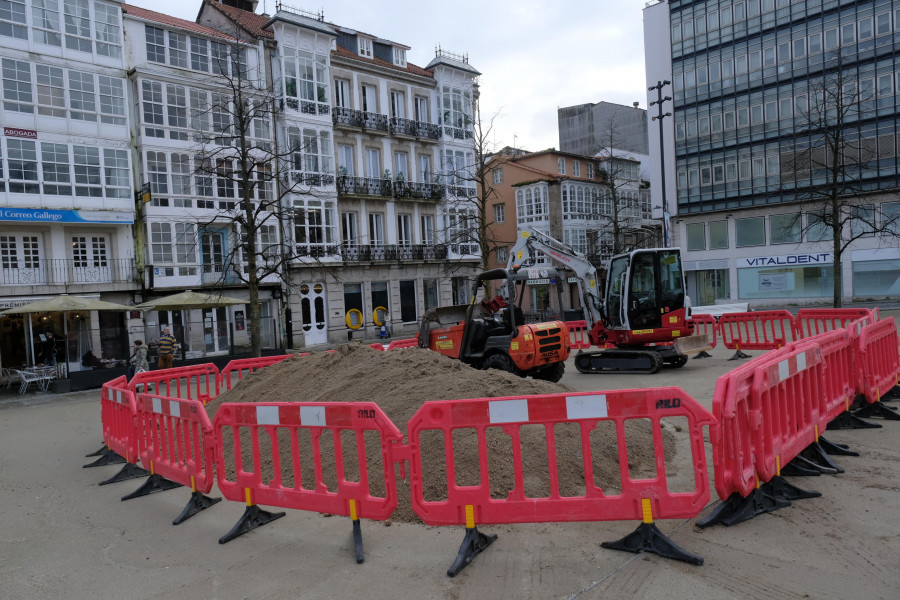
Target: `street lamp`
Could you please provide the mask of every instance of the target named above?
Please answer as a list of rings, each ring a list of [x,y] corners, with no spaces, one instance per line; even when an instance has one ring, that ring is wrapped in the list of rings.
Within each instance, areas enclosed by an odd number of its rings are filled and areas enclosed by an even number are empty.
[[[657,85],[649,87],[648,91],[657,90],[657,100],[649,103],[650,106],[657,105],[659,114],[651,119],[659,122],[660,149],[659,147],[661,171],[661,185],[663,213],[663,238],[665,247],[669,247],[669,235],[668,230],[669,212],[666,197],[666,185],[664,151],[664,132],[662,120],[666,117],[671,117],[672,113],[669,112],[663,113],[663,103],[673,99],[668,96],[663,97],[662,90],[664,86],[672,84],[667,80],[658,81]]]

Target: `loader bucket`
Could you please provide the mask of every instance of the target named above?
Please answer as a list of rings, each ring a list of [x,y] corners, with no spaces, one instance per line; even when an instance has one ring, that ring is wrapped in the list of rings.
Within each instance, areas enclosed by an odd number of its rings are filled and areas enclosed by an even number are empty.
[[[701,335],[694,335],[677,339],[674,344],[677,350],[684,354],[691,354],[711,350],[712,346],[710,342],[708,334],[703,334]]]

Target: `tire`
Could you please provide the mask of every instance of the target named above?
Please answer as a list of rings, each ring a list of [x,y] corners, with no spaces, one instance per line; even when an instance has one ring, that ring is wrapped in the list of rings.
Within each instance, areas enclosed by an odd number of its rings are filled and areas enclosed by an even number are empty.
[[[497,369],[509,372],[518,375],[520,374],[517,369],[512,360],[508,355],[501,353],[490,355],[484,362],[482,367],[484,370],[491,369]]]
[[[675,368],[681,368],[686,364],[688,360],[688,356],[677,356],[674,360],[665,362],[665,364],[670,367]]]
[[[552,366],[529,373],[533,378],[548,381],[555,383],[559,381],[563,377],[565,370],[565,362],[554,363]]]

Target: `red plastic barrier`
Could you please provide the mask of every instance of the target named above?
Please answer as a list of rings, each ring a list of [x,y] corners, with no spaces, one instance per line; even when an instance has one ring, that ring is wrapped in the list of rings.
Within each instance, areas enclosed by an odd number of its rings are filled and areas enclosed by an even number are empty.
[[[820,423],[820,433],[823,432],[828,423],[849,408],[855,396],[858,377],[854,365],[855,348],[859,348],[855,337],[851,335],[850,328],[844,328],[810,337],[788,346],[792,348],[807,348],[815,345],[821,350],[822,360],[825,364],[824,383],[820,395],[825,407],[825,421]]]
[[[863,308],[843,308],[839,309],[830,308],[826,309],[800,309],[794,320],[794,339],[801,339],[843,328],[853,321],[871,315],[870,310]]]
[[[135,397],[132,391],[128,389],[127,377],[123,375],[104,384],[101,391],[101,416],[104,440],[108,448],[126,459],[128,463],[136,463],[139,457],[138,438],[136,426],[136,417]]]
[[[237,380],[241,380],[244,376],[270,365],[276,364],[293,357],[291,354],[232,360],[222,370],[220,374],[220,387],[226,390],[231,390],[233,383],[233,374],[237,374]]]
[[[375,403],[367,402],[335,402],[328,403],[223,403],[218,409],[213,423],[216,439],[216,467],[218,487],[226,499],[264,505],[381,520],[388,518],[397,506],[396,478],[390,455],[391,445],[402,442],[402,434]],[[374,455],[371,435],[378,434],[380,455]],[[271,472],[262,466],[262,458],[271,459]],[[234,462],[226,462],[226,449]],[[249,458],[252,464],[244,463]]]
[[[694,330],[694,335],[708,335],[712,349],[715,348],[717,344],[718,323],[714,317],[708,314],[698,314],[691,316],[690,320],[693,324]]]
[[[205,494],[212,489],[214,478],[215,442],[211,423],[203,405],[199,400],[171,398],[152,394],[139,394],[136,402],[137,432],[140,439],[140,457],[142,462],[151,472]]]
[[[713,416],[678,387],[652,389],[425,402],[409,422],[407,431],[410,450],[410,485],[413,509],[427,524],[437,525],[488,523],[511,523],[615,520],[694,517],[703,508],[709,496],[703,427],[713,424]],[[661,418],[685,417],[690,441],[694,489],[683,493],[670,491],[663,451]],[[619,495],[607,494],[595,484],[594,461],[591,433],[603,420],[615,423],[618,462],[620,466]],[[655,477],[639,479],[629,475],[625,430],[626,422],[633,419],[649,426],[652,435],[656,469]],[[487,440],[488,429],[510,436],[508,459],[512,461],[515,481],[514,488],[501,498],[492,486]],[[583,471],[575,473],[558,471],[555,438],[559,424],[573,424],[566,430],[580,435]],[[477,484],[458,485],[459,478],[473,475],[456,473],[454,454],[478,452]],[[547,446],[539,449],[540,456],[523,455],[522,426],[543,426]],[[437,464],[424,464],[419,443],[426,432],[443,437],[444,451]],[[549,496],[528,496],[524,482],[537,461],[541,464],[541,478],[549,474]],[[446,475],[445,499],[424,498],[424,473],[432,477],[438,472],[441,482]],[[477,435],[477,439],[459,448],[456,434],[464,428]],[[570,483],[584,491],[579,495],[568,495]],[[561,484],[565,485],[566,495],[561,492]]]
[[[870,404],[880,401],[882,395],[897,384],[900,373],[900,353],[898,353],[898,336],[896,322],[891,318],[868,324],[862,327],[859,339],[859,345],[860,353],[858,357],[861,369],[862,392]]]
[[[370,346],[374,349],[381,351],[384,351],[385,349],[384,345],[380,343],[371,343]]]
[[[394,349],[403,348],[410,348],[417,347],[418,343],[417,338],[409,338],[411,339],[394,340],[389,343],[387,350],[389,351]]]
[[[143,392],[151,392],[168,397],[200,400],[204,405],[219,395],[220,372],[213,363],[188,366],[137,373],[128,384],[128,388],[134,393]]]
[[[726,348],[734,350],[770,350],[780,348],[786,344],[788,335],[792,333],[794,328],[794,318],[788,310],[772,310],[743,313],[726,313],[719,318],[719,325],[723,341]]]
[[[585,320],[580,320],[578,321],[566,321],[565,323],[569,330],[570,338],[570,348],[577,349],[586,349],[592,347],[588,335],[589,331]]]

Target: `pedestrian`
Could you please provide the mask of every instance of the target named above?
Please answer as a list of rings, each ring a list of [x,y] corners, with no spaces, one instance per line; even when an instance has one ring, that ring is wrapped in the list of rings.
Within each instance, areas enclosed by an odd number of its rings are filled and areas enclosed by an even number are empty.
[[[52,332],[47,332],[45,335],[45,339],[43,343],[43,361],[45,365],[52,366],[57,366],[57,356],[56,341]]]
[[[143,345],[142,340],[135,340],[134,345],[134,349],[130,360],[131,364],[128,369],[128,373],[129,379],[133,377],[136,372],[149,371],[149,363],[148,359],[149,351],[147,347]]]
[[[170,326],[165,326],[163,333],[159,338],[158,343],[158,368],[162,369],[171,368],[173,364],[174,354],[177,347],[177,342],[175,337],[171,333]]]

